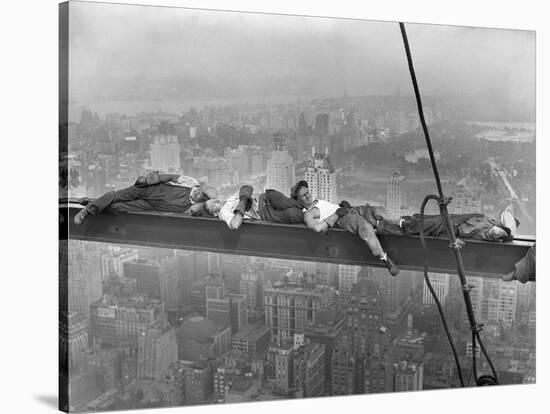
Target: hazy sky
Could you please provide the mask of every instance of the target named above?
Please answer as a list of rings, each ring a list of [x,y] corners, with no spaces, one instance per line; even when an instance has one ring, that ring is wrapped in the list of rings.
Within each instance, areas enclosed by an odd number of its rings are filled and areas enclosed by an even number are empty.
[[[393,93],[399,85],[402,94],[413,93],[398,23],[193,10],[187,9],[76,2],[71,2],[70,10],[70,100],[78,103],[130,100],[197,100],[302,98],[340,96],[346,91],[350,96]],[[535,90],[535,32],[431,25],[407,24],[407,31],[422,93],[465,92],[493,93],[504,99],[534,102]]]

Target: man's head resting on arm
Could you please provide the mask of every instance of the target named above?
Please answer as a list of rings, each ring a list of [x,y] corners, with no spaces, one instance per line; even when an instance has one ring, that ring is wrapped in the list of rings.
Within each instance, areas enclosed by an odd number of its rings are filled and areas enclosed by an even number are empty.
[[[203,202],[210,199],[217,199],[218,195],[216,188],[209,186],[205,184],[200,184],[200,185],[193,187],[190,194],[190,198],[194,203],[198,203]]]
[[[301,180],[292,187],[291,190],[290,197],[300,202],[304,207],[304,208],[308,209],[312,206],[315,201],[309,191],[308,185],[305,180]]]

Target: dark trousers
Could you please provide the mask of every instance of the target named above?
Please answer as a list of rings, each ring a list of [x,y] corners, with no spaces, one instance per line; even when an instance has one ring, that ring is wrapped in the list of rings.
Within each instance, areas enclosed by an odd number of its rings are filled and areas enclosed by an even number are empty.
[[[260,195],[258,200],[260,217],[264,220],[277,223],[290,224],[304,223],[302,210],[303,206],[298,201],[288,197],[278,191],[269,189]]]
[[[387,235],[405,235],[418,236],[422,229],[425,236],[440,237],[448,236],[447,230],[444,219],[439,215],[424,215],[423,227],[421,221],[420,214],[415,214],[412,216],[406,216],[402,217],[403,221],[402,227],[399,226],[399,220],[380,221],[378,228],[378,234]],[[456,236],[473,238],[477,235],[484,235],[494,224],[491,220],[487,219],[483,214],[471,213],[473,214],[450,214],[449,217],[452,224],[454,233]],[[484,239],[482,236],[478,238]]]
[[[98,214],[104,211],[119,212],[135,212],[152,210],[170,212],[185,212],[191,205],[189,197],[191,188],[166,184],[158,184],[144,187],[133,186],[120,190],[108,192],[90,203],[86,208],[93,214]]]
[[[373,255],[378,257],[384,253],[383,249],[377,237],[375,229],[373,225],[370,221],[374,219],[376,222],[371,209],[367,208],[369,206],[362,206],[365,208],[354,208],[346,215],[340,218],[336,223],[336,227],[343,229],[356,235],[362,239],[367,245]]]

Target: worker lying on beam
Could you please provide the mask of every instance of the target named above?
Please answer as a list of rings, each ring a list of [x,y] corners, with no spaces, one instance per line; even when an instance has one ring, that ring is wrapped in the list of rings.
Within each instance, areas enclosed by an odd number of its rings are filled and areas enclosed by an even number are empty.
[[[498,219],[490,218],[483,214],[476,213],[470,214],[448,214],[453,226],[455,234],[458,238],[464,238],[487,241],[511,241],[516,233],[519,225],[519,221],[514,215],[513,207],[510,205],[500,214]],[[403,216],[399,219],[394,220],[379,216],[373,224],[376,228],[377,234],[384,235],[409,235],[418,236],[423,229],[423,235],[437,237],[447,237],[447,229],[444,219],[439,215],[424,215],[424,220],[423,227],[420,214],[415,214],[412,216]],[[383,209],[381,206],[377,209]]]
[[[372,226],[360,213],[367,213],[366,209],[356,209],[341,207],[323,200],[313,200],[309,192],[307,182],[301,180],[291,190],[290,198],[275,190],[268,190],[264,193],[254,196],[252,187],[247,185],[241,187],[239,192],[224,202],[219,200],[209,200],[205,202],[205,207],[210,214],[215,215],[227,223],[229,228],[235,230],[241,226],[243,219],[260,219],[273,222],[289,224],[305,223],[307,227],[317,232],[324,232],[335,226],[345,229],[357,235],[366,242],[372,253],[381,259],[393,276],[399,274],[399,269],[382,249]],[[369,214],[373,213],[369,210]]]
[[[130,212],[151,211],[172,212],[191,213],[194,209],[194,205],[219,196],[217,190],[193,178],[177,174],[161,174],[154,172],[138,178],[134,185],[121,190],[109,192],[94,200],[90,200],[85,207],[74,218],[75,224],[80,225],[89,214],[99,214],[104,211],[115,212]]]
[[[334,227],[340,228],[348,231],[356,235],[366,243],[372,254],[380,259],[387,268],[391,275],[395,276],[399,274],[399,268],[387,254],[383,249],[376,234],[372,221],[377,219],[390,218],[383,208],[369,206],[368,204],[364,206],[353,207],[348,203],[344,202],[339,205],[323,200],[314,199],[309,191],[307,181],[299,181],[291,190],[291,197],[301,203],[304,207],[304,222],[307,227],[317,232],[326,232],[329,228]]]
[[[256,195],[253,191],[253,187],[249,185],[243,185],[238,192],[226,200],[212,199],[205,201],[204,206],[208,213],[218,217],[225,222],[230,229],[235,230],[239,229],[244,220],[263,220],[277,223],[292,224],[303,223],[304,219],[303,217],[302,206],[299,202],[286,196],[278,191],[269,189],[262,193]],[[199,209],[192,211],[192,215],[198,215]]]

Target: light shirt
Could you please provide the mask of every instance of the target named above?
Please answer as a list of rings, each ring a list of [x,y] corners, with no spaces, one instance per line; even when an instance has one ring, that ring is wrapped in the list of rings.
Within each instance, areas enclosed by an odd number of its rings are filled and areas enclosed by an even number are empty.
[[[234,210],[238,206],[239,202],[239,194],[238,192],[226,200],[217,216],[228,225],[228,226],[235,215]],[[257,220],[261,219],[261,218],[258,212],[258,198],[256,194],[252,194],[252,205],[250,209],[243,214],[243,219],[252,220]]]
[[[336,211],[339,207],[339,205],[332,203],[329,202],[325,200],[316,200],[314,205],[312,205],[308,210],[304,209],[304,212],[308,212],[312,210],[314,208],[318,208],[320,213],[319,221],[323,221],[324,220],[336,212]]]

